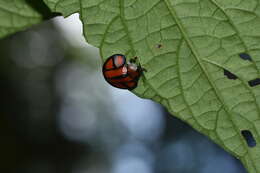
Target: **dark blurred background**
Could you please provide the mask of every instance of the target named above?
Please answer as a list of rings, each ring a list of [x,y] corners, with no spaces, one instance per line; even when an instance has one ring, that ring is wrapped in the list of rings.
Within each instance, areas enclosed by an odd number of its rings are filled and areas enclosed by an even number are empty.
[[[101,72],[102,63],[97,49],[86,44],[81,34],[81,25],[77,14],[65,19],[59,17],[34,27],[30,30],[18,33],[0,41],[0,85],[1,89],[0,124],[0,173],[7,173],[220,173],[242,173],[246,172],[239,162],[220,148],[182,122],[169,115],[164,108],[154,102],[136,97],[130,92],[110,87],[103,78]]]

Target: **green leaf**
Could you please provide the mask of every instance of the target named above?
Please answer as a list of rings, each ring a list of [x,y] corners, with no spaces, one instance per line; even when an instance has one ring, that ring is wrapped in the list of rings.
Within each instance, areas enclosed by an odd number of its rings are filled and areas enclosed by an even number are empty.
[[[42,16],[27,3],[26,0],[1,0],[0,3],[0,38],[4,37],[11,34],[25,29],[29,27],[42,21]]]
[[[250,173],[260,173],[260,85],[251,87],[248,82],[260,78],[260,0],[144,0],[79,0],[79,10],[84,27],[84,33],[89,43],[99,48],[102,58],[105,59],[111,55],[117,53],[125,54],[129,59],[137,56],[142,67],[147,69],[134,92],[141,97],[152,99],[162,104],[175,116],[190,124],[195,129],[207,136],[233,155],[241,160]],[[242,130],[249,130],[258,144],[250,148],[241,133]],[[56,10],[54,1],[58,3],[57,7],[65,7],[67,1],[46,0],[47,5]],[[224,69],[234,74],[238,79],[230,79],[224,75]],[[240,53],[246,53],[252,57],[252,61],[241,59]],[[59,8],[60,12],[66,15],[73,12]]]
[[[62,13],[64,17],[66,17],[74,13],[79,11],[80,7],[79,2],[79,0],[44,0],[45,3],[48,4],[48,5],[52,12],[55,12]]]

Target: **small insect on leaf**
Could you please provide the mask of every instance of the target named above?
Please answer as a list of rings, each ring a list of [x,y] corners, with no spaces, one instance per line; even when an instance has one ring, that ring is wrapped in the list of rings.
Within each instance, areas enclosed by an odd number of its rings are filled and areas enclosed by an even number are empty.
[[[158,44],[157,46],[156,44],[156,48],[160,49],[161,47],[162,49],[162,44]]]
[[[256,142],[252,134],[249,130],[245,130],[241,131],[241,133],[242,135],[246,141],[248,146],[251,147],[252,147],[256,146]]]
[[[243,53],[239,54],[240,58],[244,60],[252,61],[252,59],[250,55],[246,53]]]

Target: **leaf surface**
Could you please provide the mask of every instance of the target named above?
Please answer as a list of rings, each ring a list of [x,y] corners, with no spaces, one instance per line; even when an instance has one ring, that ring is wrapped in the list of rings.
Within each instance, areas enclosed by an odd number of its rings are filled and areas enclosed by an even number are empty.
[[[77,0],[44,0],[47,5],[48,5],[52,12],[55,12],[62,13],[64,17],[66,17],[76,12],[79,12],[80,8],[80,4],[79,2],[81,1]]]
[[[260,173],[260,86],[256,85],[260,75],[260,0],[85,0],[71,1],[80,8],[74,7],[68,10],[60,8],[68,5],[68,0],[44,0],[51,9],[62,13],[66,16],[74,12],[79,12],[84,26],[84,34],[89,43],[99,48],[103,60],[115,53],[125,54],[129,59],[137,56],[139,61],[143,68],[147,69],[134,92],[140,97],[152,99],[164,105],[171,113],[189,124],[198,131],[206,135],[211,139],[233,155],[241,160],[250,173]],[[241,132],[249,130],[256,142],[256,146],[250,147]],[[226,75],[231,73],[233,77]]]
[[[0,3],[0,38],[2,38],[15,32],[23,30],[29,27],[42,21],[42,16],[27,3],[26,0],[1,0]]]

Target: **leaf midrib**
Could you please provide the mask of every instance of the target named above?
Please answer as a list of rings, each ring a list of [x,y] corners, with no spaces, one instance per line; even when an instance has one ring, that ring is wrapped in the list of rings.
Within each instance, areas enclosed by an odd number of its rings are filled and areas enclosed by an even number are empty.
[[[231,123],[232,121],[232,125],[237,132],[239,134],[240,134],[240,131],[236,126],[231,117],[232,117],[232,114],[229,109],[225,103],[225,101],[218,89],[215,85],[213,81],[211,79],[200,59],[200,57],[198,53],[193,45],[192,41],[191,41],[186,33],[184,28],[179,20],[176,16],[177,16],[175,10],[173,9],[169,0],[163,0],[165,3],[172,16],[176,23],[180,31],[191,50],[191,51],[199,65],[206,77],[208,81],[219,100],[222,104],[225,111],[229,116],[228,117],[230,121]],[[240,138],[242,142],[244,147],[246,148],[250,158],[252,161],[254,163],[251,155],[247,148],[245,143],[241,135],[239,135]],[[257,170],[254,164],[253,165],[256,172]]]

